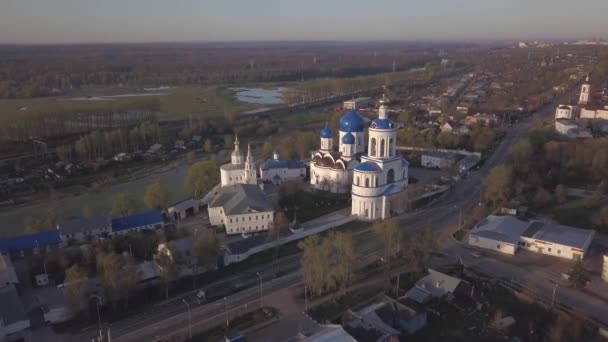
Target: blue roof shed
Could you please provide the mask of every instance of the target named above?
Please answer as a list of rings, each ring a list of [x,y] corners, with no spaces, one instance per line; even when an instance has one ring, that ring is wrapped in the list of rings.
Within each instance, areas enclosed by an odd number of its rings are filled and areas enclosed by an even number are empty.
[[[60,232],[57,230],[53,230],[29,235],[25,235],[12,238],[0,239],[0,252],[5,253],[13,253],[23,251],[32,250],[36,248],[44,248],[61,244]]]
[[[160,211],[152,211],[128,216],[112,219],[112,231],[114,232],[132,229],[147,226],[163,224],[164,222],[164,217]]]

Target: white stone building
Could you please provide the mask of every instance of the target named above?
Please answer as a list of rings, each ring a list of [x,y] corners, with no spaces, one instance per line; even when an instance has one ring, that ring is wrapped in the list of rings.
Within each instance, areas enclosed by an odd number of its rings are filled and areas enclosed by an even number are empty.
[[[220,168],[221,180],[221,187],[237,184],[257,184],[258,182],[255,164],[251,151],[251,148],[248,144],[248,150],[246,159],[243,159],[243,155],[239,148],[239,141],[237,136],[234,143],[235,149],[231,155],[231,163],[222,165]]]
[[[565,119],[570,120],[574,118],[574,107],[570,105],[559,105],[556,109],[555,118],[556,120]]]
[[[584,82],[581,87],[581,91],[579,95],[579,99],[578,104],[581,105],[585,105],[589,103],[590,97],[591,87],[589,83],[589,76],[588,74]]]
[[[220,188],[209,204],[208,211],[211,224],[217,226],[224,226],[228,235],[235,234],[250,233],[269,230],[274,218],[274,206],[267,199],[264,193],[257,185],[251,184],[237,184]]]
[[[359,163],[358,157],[363,154],[365,149],[364,135],[365,119],[354,109],[352,109],[340,119],[339,140],[338,151],[335,151],[333,145],[333,133],[327,125],[321,132],[321,146],[320,150],[314,153],[310,164],[310,182],[312,187],[318,190],[322,190],[329,191],[333,193],[348,193],[352,183],[353,170]]]
[[[405,207],[405,193],[408,183],[408,168],[409,164],[403,157],[396,155],[396,148],[397,128],[395,124],[388,116],[388,100],[384,96],[379,102],[379,117],[373,120],[370,125],[368,134],[369,138],[368,149],[368,154],[361,156],[361,163],[354,168],[352,188],[352,202],[351,213],[362,220],[368,220],[385,219],[403,211]]]
[[[303,180],[306,176],[306,166],[301,162],[293,160],[280,160],[278,152],[276,150],[273,154],[273,158],[266,161],[260,168],[260,177],[262,181],[277,184],[292,180]]]
[[[491,215],[479,222],[470,232],[468,242],[470,245],[507,254],[514,255],[517,250],[519,242],[521,236],[529,226],[529,222],[519,220],[512,216],[499,216]]]
[[[373,101],[368,97],[359,97],[351,100],[347,100],[343,102],[343,109],[348,110],[358,108],[364,108],[372,105]]]

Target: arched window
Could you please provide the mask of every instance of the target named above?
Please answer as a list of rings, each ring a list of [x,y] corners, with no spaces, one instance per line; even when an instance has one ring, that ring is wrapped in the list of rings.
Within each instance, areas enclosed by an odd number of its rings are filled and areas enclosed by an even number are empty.
[[[357,185],[357,187],[360,183],[360,177],[358,176],[357,175],[355,185]]]
[[[390,169],[387,174],[387,183],[389,184],[394,182],[395,175],[394,174],[394,170],[392,169]]]
[[[366,177],[365,180],[365,187],[369,187],[370,186],[369,177]]]
[[[370,156],[376,156],[376,139],[372,137],[370,143],[371,145],[369,149],[370,153]]]
[[[381,139],[380,144],[380,150],[379,155],[380,157],[384,157],[385,155],[385,139]]]
[[[406,177],[406,172],[407,171],[403,170],[403,178],[401,179],[405,179]]]
[[[375,179],[375,187],[378,187],[378,182],[379,184],[378,178],[377,176]]]
[[[393,147],[394,142],[392,138],[390,138],[388,148],[388,155],[389,157],[394,155],[393,151],[394,147],[394,145]]]

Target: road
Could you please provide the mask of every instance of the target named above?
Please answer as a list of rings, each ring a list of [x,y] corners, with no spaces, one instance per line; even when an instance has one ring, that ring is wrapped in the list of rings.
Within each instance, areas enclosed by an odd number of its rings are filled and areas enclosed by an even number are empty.
[[[459,211],[466,212],[478,203],[482,187],[482,181],[492,167],[505,163],[511,146],[526,135],[534,124],[534,119],[548,119],[553,112],[556,104],[549,104],[531,118],[527,118],[512,126],[494,152],[479,171],[470,173],[468,177],[455,184],[451,192],[429,209],[404,215],[394,219],[404,231],[411,232],[430,224],[439,234],[439,250],[451,261],[461,260],[468,266],[493,276],[506,278],[522,284],[542,293],[551,293],[556,285],[547,280],[547,274],[533,274],[522,268],[489,255],[481,259],[474,256],[470,248],[454,241],[450,236],[458,226]],[[187,309],[181,297],[163,306],[124,321],[110,325],[114,341],[126,341],[157,340],[179,329],[187,329]],[[229,316],[234,311],[243,312],[254,307],[259,301],[259,287],[253,286],[245,290],[218,301],[199,305],[192,296],[183,298],[191,306],[193,327],[197,326],[221,324],[225,319],[227,307]],[[294,271],[279,278],[273,279],[274,272],[263,271],[264,291],[264,298],[275,303],[275,294],[287,287],[301,282],[299,271],[300,255],[296,254],[279,260],[282,268]],[[598,319],[608,323],[608,307],[600,300],[591,298],[577,291],[560,288],[556,301],[575,307],[579,307]],[[380,247],[370,228],[355,232],[357,249],[363,260],[368,261],[377,259]],[[233,277],[229,282],[251,280],[252,276],[251,271],[244,275]],[[91,337],[95,332],[89,332]]]

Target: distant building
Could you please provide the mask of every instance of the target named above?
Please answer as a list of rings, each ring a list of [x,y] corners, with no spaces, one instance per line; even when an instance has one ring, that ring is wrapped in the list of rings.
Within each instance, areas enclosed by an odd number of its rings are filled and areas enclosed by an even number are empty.
[[[275,184],[280,184],[287,181],[296,180],[303,180],[306,176],[306,166],[301,162],[293,160],[279,160],[279,154],[275,151],[273,154],[273,158],[266,161],[260,168],[260,176],[263,182],[271,182]]]
[[[123,217],[115,218],[111,220],[112,230],[112,234],[121,234],[133,231],[138,231],[158,229],[162,228],[164,225],[164,217],[160,211],[148,211],[150,212],[141,213]]]
[[[560,105],[556,108],[555,119],[557,120],[561,119],[565,119],[569,120],[574,118],[574,113],[575,111],[573,106],[569,105]]]
[[[454,166],[458,158],[455,154],[451,153],[441,152],[424,152],[421,156],[421,166],[427,168],[431,168],[448,169]]]
[[[416,282],[415,286],[408,290],[403,297],[421,305],[425,305],[434,299],[439,299],[454,293],[463,281],[458,278],[450,276],[432,269],[428,269],[429,274]]]
[[[111,218],[108,216],[98,216],[100,217],[86,218],[68,221],[57,225],[57,229],[59,230],[62,241],[66,243],[73,241],[80,243],[84,243],[89,239],[97,238],[105,234],[107,235],[111,234],[112,230]]]
[[[491,215],[479,222],[469,234],[469,244],[475,246],[513,255],[520,248],[552,256],[573,260],[583,259],[595,235],[595,231],[537,221],[524,221],[511,216],[497,216]]]
[[[20,284],[16,274],[15,269],[10,258],[7,256],[0,254],[0,289],[7,286]]]
[[[234,234],[249,233],[269,230],[274,218],[274,205],[268,201],[264,193],[257,185],[249,184],[237,184],[220,188],[211,201],[208,208],[210,223],[216,226],[222,225],[225,226],[226,234]]]
[[[343,109],[346,110],[354,109],[367,108],[372,106],[373,102],[371,98],[369,97],[359,97],[351,100],[347,100],[343,102]]]
[[[495,125],[498,123],[499,119],[496,115],[492,114],[482,114],[478,113],[474,115],[468,115],[465,119],[465,125],[469,126],[474,125],[490,126]]]
[[[186,218],[189,216],[195,215],[199,212],[201,205],[200,200],[194,199],[189,199],[182,202],[176,204],[171,207],[167,209],[169,217],[175,220],[181,220]]]
[[[458,135],[465,135],[470,133],[470,129],[465,125],[457,122],[452,121],[448,121],[441,126],[441,132],[446,133],[450,133]]]
[[[235,148],[231,155],[231,161],[229,164],[225,164],[220,167],[221,183],[221,187],[230,186],[236,184],[258,184],[257,173],[250,145],[248,148],[247,157],[244,159],[239,147],[239,141],[237,136],[234,143]]]

